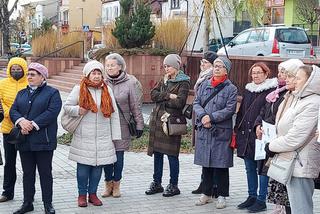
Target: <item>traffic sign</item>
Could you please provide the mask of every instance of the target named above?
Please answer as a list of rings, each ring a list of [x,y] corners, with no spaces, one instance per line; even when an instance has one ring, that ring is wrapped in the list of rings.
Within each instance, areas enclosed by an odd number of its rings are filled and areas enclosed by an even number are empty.
[[[82,26],[83,32],[89,32],[89,25],[84,25]]]

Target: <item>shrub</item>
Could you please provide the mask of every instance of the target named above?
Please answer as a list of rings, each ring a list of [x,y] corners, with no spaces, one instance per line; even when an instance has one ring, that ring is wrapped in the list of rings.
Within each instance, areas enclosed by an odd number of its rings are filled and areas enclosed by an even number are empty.
[[[176,50],[178,52],[182,49],[183,45],[186,40],[188,36],[188,29],[184,20],[182,19],[169,19],[156,24],[156,31],[155,35],[154,40],[156,47],[163,48],[168,48]]]

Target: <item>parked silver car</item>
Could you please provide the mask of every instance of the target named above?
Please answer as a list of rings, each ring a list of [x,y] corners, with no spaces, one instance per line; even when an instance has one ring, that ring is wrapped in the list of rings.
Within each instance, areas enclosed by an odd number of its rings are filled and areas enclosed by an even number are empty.
[[[226,47],[228,55],[236,55],[259,56],[276,56],[294,58],[308,58],[314,55],[314,52],[312,47],[311,42],[306,33],[304,29],[297,27],[273,26],[275,27],[266,27],[252,28],[245,30],[240,33],[231,41],[230,41]],[[218,55],[225,55],[224,46],[217,51]]]

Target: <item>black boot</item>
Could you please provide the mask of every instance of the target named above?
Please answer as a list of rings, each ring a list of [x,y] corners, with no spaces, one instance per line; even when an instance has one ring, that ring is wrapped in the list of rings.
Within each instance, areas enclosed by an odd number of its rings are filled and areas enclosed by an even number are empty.
[[[201,182],[196,190],[194,190],[190,193],[195,194],[201,194],[202,192],[203,182]]]
[[[44,206],[45,214],[55,214],[55,210],[52,205],[52,203],[44,203]]]
[[[177,195],[181,194],[180,193],[180,191],[177,185],[169,184],[168,185],[165,190],[163,194],[164,197],[171,197]]]
[[[150,195],[163,192],[164,190],[164,189],[161,184],[155,183],[157,182],[152,182],[150,185],[149,190],[148,188],[145,192],[146,195]]]
[[[255,213],[265,211],[267,209],[266,204],[264,201],[256,200],[256,202],[251,206],[247,208],[250,213]]]
[[[240,209],[244,209],[251,206],[256,202],[256,198],[251,196],[250,196],[246,199],[247,200],[237,206],[239,210]]]
[[[24,202],[20,208],[16,211],[12,214],[23,214],[34,210],[33,204],[30,202]]]

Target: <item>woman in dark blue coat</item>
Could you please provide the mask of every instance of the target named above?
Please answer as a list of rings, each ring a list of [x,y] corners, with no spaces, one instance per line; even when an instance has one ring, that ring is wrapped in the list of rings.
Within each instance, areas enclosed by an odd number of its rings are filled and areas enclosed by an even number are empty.
[[[233,151],[229,146],[233,130],[232,123],[232,117],[236,110],[237,99],[237,89],[227,77],[227,73],[231,70],[231,64],[230,60],[224,57],[219,57],[214,61],[213,72],[213,77],[203,82],[197,92],[196,98],[194,102],[194,109],[196,116],[196,122],[197,132],[195,148],[195,158],[194,163],[198,165],[202,166],[203,180],[203,194],[195,205],[202,205],[211,202],[213,181],[216,180],[218,201],[215,208],[222,209],[226,207],[226,202],[225,197],[229,196],[229,168],[233,166]],[[217,94],[205,105],[206,100],[214,93]]]
[[[28,84],[27,88],[22,90],[18,93],[10,111],[10,116],[15,126],[20,127],[21,133],[25,136],[23,140],[16,145],[20,155],[23,173],[23,184],[24,200],[22,206],[13,214],[19,214],[28,212],[34,209],[33,205],[35,190],[35,182],[36,168],[38,168],[42,193],[42,199],[46,214],[53,214],[55,211],[52,205],[53,180],[52,175],[52,165],[53,151],[57,146],[57,118],[60,111],[62,103],[59,91],[47,85],[46,80],[48,76],[48,71],[46,67],[38,63],[31,63],[28,67]]]
[[[237,143],[237,156],[244,159],[244,160],[247,177],[248,189],[248,198],[242,203],[238,205],[238,209],[247,209],[251,212],[259,212],[266,209],[266,201],[268,181],[268,177],[264,175],[258,175],[257,170],[258,166],[256,160],[254,160],[255,152],[255,140],[257,137],[255,131],[255,122],[261,110],[266,104],[266,96],[278,86],[278,82],[276,78],[270,79],[267,78],[270,73],[270,69],[263,62],[257,62],[249,70],[249,76],[251,77],[252,81],[245,86],[245,90],[240,108],[237,114],[236,124],[235,127]],[[259,193],[257,193],[258,187],[259,185]]]

